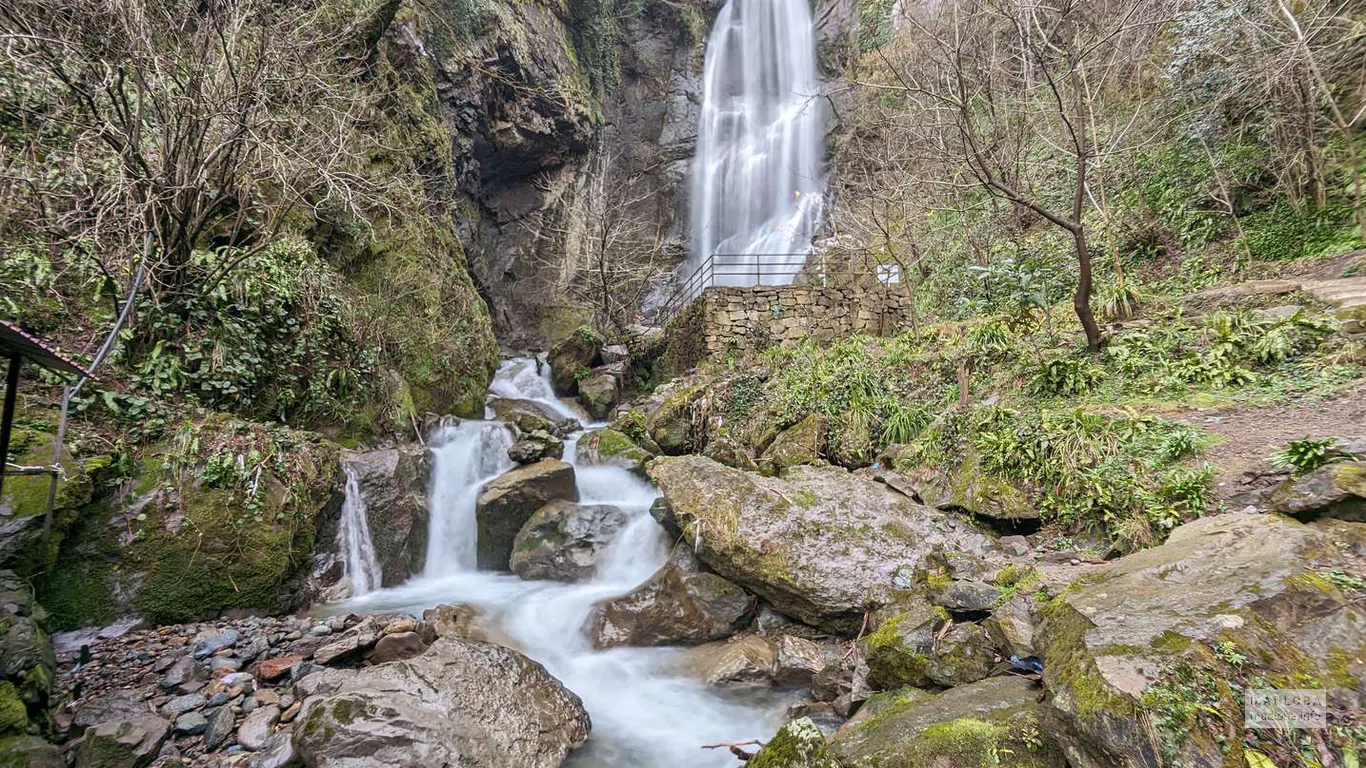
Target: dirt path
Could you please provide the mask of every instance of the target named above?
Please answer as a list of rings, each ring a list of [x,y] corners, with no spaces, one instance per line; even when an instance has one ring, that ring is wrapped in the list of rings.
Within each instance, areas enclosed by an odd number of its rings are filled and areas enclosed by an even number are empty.
[[[1219,497],[1233,510],[1254,502],[1261,493],[1278,482],[1282,476],[1267,460],[1287,442],[1305,437],[1366,436],[1366,383],[1346,395],[1319,402],[1257,408],[1212,410],[1183,414],[1179,420],[1208,429],[1223,440],[1206,453],[1218,473],[1216,484]]]

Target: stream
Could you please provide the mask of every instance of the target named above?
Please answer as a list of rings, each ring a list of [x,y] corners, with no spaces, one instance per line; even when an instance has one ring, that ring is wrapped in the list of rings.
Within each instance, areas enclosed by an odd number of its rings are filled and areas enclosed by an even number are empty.
[[[403,611],[417,615],[435,605],[466,603],[482,609],[481,624],[492,636],[541,663],[570,690],[580,696],[593,722],[590,740],[566,764],[580,768],[678,768],[682,766],[736,766],[736,759],[723,749],[702,750],[704,744],[767,738],[781,726],[789,694],[766,688],[713,689],[678,672],[681,651],[670,648],[620,648],[596,651],[585,631],[594,603],[630,592],[665,564],[670,546],[665,533],[648,512],[658,493],[649,483],[623,468],[578,466],[575,453],[579,433],[567,439],[564,460],[574,465],[581,504],[613,504],[631,516],[604,554],[593,579],[579,584],[524,580],[507,573],[474,570],[475,504],[480,486],[513,466],[505,453],[513,438],[508,428],[496,421],[468,421],[438,430],[432,439],[431,522],[425,573],[402,585],[357,596],[340,608],[357,612]],[[553,397],[546,365],[538,372],[534,359],[520,358],[503,363],[490,389],[490,395],[534,400],[570,417],[577,410]]]

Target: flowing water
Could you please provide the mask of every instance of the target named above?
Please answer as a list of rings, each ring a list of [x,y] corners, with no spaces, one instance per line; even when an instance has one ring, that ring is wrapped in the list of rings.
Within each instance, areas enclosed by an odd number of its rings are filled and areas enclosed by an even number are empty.
[[[816,232],[822,212],[824,111],[817,69],[813,24],[808,0],[728,0],[715,22],[707,46],[703,97],[691,197],[693,267],[715,254],[727,255],[726,263],[741,262],[745,274],[717,275],[716,284],[755,285],[761,269],[763,284],[791,283]]]
[[[346,479],[344,500],[338,530],[338,544],[343,564],[344,577],[350,581],[353,595],[363,595],[381,586],[382,574],[371,536],[366,507],[355,471],[350,467],[343,467]]]
[[[585,629],[595,602],[630,592],[667,561],[669,541],[647,510],[659,494],[650,484],[624,469],[575,466],[581,503],[616,505],[631,516],[605,553],[592,580],[578,584],[522,580],[510,574],[474,571],[474,499],[481,485],[507,466],[508,430],[489,422],[466,422],[445,432],[434,453],[431,539],[426,573],[406,584],[354,598],[346,607],[352,611],[420,611],[439,604],[469,603],[483,609],[482,623],[493,633],[538,661],[581,698],[592,719],[592,735],[568,763],[579,768],[731,768],[737,761],[724,750],[702,750],[704,744],[769,737],[780,724],[786,694],[765,689],[724,692],[709,688],[679,672],[681,650],[666,648],[621,648],[602,651],[594,650]],[[490,392],[498,396],[537,399],[539,375],[527,378],[525,360],[501,368]],[[565,459],[574,464],[577,436],[567,441]]]

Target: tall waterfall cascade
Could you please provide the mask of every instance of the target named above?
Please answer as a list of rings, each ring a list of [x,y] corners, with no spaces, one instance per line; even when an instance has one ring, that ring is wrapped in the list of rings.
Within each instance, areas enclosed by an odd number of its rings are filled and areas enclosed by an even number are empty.
[[[456,426],[441,428],[432,440],[433,466],[429,495],[431,510],[428,545],[423,575],[439,577],[474,570],[476,566],[476,541],[474,535],[477,496],[484,483],[512,467],[507,451],[513,443],[512,434],[504,424],[486,421],[465,421]]]
[[[382,583],[382,573],[372,540],[366,507],[356,473],[351,467],[343,467],[346,480],[345,495],[338,530],[338,543],[343,565],[344,577],[350,581],[353,595],[363,595],[380,587]]]
[[[724,256],[714,280],[718,285],[789,284],[800,269],[820,222],[823,205],[824,108],[817,71],[814,27],[808,0],[728,0],[715,22],[707,45],[703,101],[693,173],[691,203],[692,268],[700,267],[710,256]]]

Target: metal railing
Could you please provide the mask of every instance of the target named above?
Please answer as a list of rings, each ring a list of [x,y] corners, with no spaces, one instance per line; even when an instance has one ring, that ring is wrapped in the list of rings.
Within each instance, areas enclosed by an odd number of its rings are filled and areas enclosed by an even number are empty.
[[[809,254],[713,254],[694,270],[661,307],[655,321],[662,326],[685,309],[707,289],[713,287],[741,287],[771,285],[788,285],[798,282],[805,285],[826,286],[834,282],[873,278],[884,284],[900,283],[899,269],[894,265],[884,265],[873,260],[867,252],[859,252],[857,257],[842,256],[836,264],[828,264],[824,254],[813,257]],[[838,267],[839,275],[833,274],[832,267]]]

